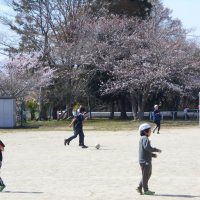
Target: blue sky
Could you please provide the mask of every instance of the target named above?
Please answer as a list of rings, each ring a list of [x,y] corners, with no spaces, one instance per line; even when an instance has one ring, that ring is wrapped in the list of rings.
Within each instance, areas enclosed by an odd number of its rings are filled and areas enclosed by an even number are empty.
[[[200,6],[200,0],[161,0],[164,6],[169,8],[172,10],[172,14],[173,18],[177,18],[181,20],[184,28],[191,29],[189,28],[193,29],[193,33],[192,31],[191,35],[196,36],[198,40],[200,37],[200,22],[198,21],[200,18],[200,14],[199,10]],[[7,7],[5,2],[7,2],[10,0],[0,0],[0,13],[3,14],[12,16],[12,14],[11,10]],[[5,27],[0,24],[0,40],[3,36],[4,38],[8,37],[12,38],[14,37],[13,34],[8,31]],[[0,54],[0,63],[3,58]]]
[[[200,36],[200,21],[199,23],[200,15],[200,10],[199,12],[200,6],[200,0],[162,0],[164,6],[169,8],[173,11],[172,16],[181,20],[184,28],[190,29],[191,27],[193,30],[192,36],[193,35]]]

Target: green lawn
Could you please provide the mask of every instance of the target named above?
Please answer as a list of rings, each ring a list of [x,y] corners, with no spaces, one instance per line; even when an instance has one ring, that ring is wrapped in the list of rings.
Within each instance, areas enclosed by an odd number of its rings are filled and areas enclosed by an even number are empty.
[[[97,119],[93,119],[91,120],[87,120],[84,124],[84,130],[87,131],[108,131],[133,130],[138,128],[138,127],[142,122],[130,120],[123,120]],[[51,121],[29,121],[22,127],[18,126],[17,128],[13,129],[0,129],[0,132],[5,132],[9,131],[10,132],[14,131],[15,132],[19,130],[20,131],[36,130],[41,131],[59,130],[62,131],[67,130],[69,131],[73,129],[68,127],[68,126],[71,121],[72,120],[63,120],[61,121],[53,120]],[[198,121],[178,121],[166,120],[161,122],[161,128],[179,127],[198,126]],[[152,124],[153,127],[153,123],[148,120],[144,121]]]

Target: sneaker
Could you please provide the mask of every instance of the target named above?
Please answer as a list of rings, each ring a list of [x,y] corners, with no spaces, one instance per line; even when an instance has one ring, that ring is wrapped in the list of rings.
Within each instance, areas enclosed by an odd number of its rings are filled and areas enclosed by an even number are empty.
[[[137,187],[136,190],[141,196],[143,194],[142,189],[143,188]]]
[[[160,134],[160,132],[157,132],[157,134]]]
[[[155,192],[148,190],[144,192],[144,195],[154,195],[155,193]]]
[[[82,148],[88,148],[88,146],[84,145],[82,145]]]
[[[70,142],[66,139],[65,138],[64,143],[65,147],[67,143],[68,146]]]
[[[4,191],[2,190],[7,186],[3,185],[1,186],[0,187],[0,192]]]

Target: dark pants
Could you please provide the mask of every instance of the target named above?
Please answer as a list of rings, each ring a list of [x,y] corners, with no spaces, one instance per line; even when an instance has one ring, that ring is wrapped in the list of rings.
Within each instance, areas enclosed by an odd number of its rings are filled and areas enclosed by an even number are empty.
[[[160,129],[160,121],[155,121],[153,122],[157,125],[156,126],[153,131],[154,132],[157,128],[159,133]]]
[[[148,189],[148,182],[151,176],[152,172],[152,164],[150,163],[142,163],[141,165],[140,163],[142,174],[142,178],[139,184],[139,188],[143,189],[141,188],[143,188],[144,192],[148,191],[149,187]]]
[[[1,178],[0,176],[0,186],[5,186],[2,179]],[[2,163],[0,160],[0,168],[1,170]]]
[[[185,120],[190,119],[189,115],[186,113],[184,113],[184,118]]]
[[[79,135],[79,145],[84,145],[84,135],[83,130],[78,130],[80,131],[74,131],[74,135],[68,138],[67,141],[69,141],[69,142],[74,139]]]

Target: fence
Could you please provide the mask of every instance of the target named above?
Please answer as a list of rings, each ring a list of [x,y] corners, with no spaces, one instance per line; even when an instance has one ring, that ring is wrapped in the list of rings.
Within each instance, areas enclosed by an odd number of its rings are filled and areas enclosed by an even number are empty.
[[[185,113],[182,111],[162,111],[160,112],[162,120],[169,119],[173,120],[178,119],[185,119],[183,120],[192,119],[198,119],[199,115],[198,109],[193,109],[195,110],[189,110],[186,117]],[[109,118],[110,116],[110,112],[91,112],[92,119],[93,118]],[[153,112],[144,112],[144,117],[146,118],[150,118],[148,119],[153,120]],[[121,113],[119,112],[114,112],[114,117],[120,117]],[[126,112],[127,116],[129,117],[133,117],[133,113],[131,112]]]
[[[190,111],[189,109],[187,113],[186,113],[183,111],[162,111],[160,112],[162,120],[167,119],[171,119],[173,120],[178,119],[182,119],[186,120],[191,119],[198,119],[199,117],[199,110],[197,109],[191,109]],[[151,121],[153,118],[153,112],[150,112],[149,115]]]
[[[168,119],[172,120],[179,119],[185,120],[190,119],[197,119],[199,118],[199,114],[198,109],[193,109],[195,110],[189,110],[186,117],[185,113],[182,111],[162,111],[160,112],[161,116],[161,119],[164,120]],[[111,113],[109,112],[91,112],[92,119],[93,118],[109,118]],[[57,111],[57,118],[60,119],[67,119],[68,117],[66,112],[65,110],[63,111]],[[144,112],[144,117],[149,119],[152,120],[153,120],[153,112]],[[114,117],[120,117],[121,113],[122,112],[114,112]],[[132,116],[133,118],[133,113],[131,112],[126,112],[127,116],[131,118]],[[26,118],[29,119],[30,119],[30,111],[26,111]]]

